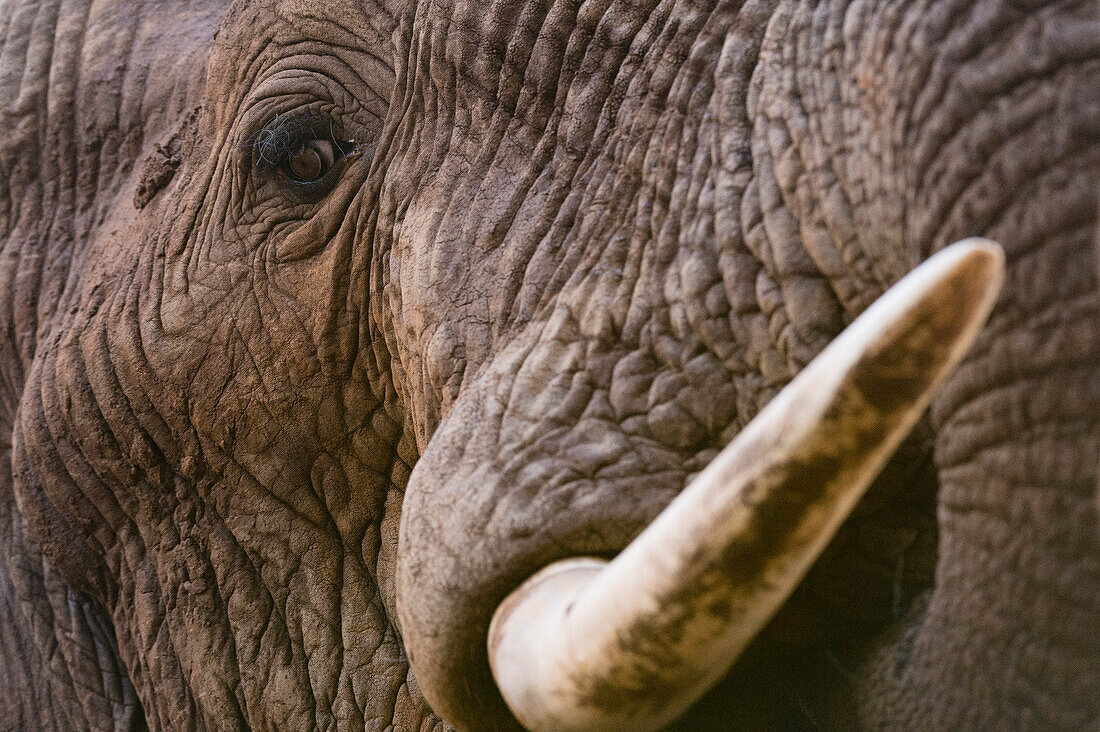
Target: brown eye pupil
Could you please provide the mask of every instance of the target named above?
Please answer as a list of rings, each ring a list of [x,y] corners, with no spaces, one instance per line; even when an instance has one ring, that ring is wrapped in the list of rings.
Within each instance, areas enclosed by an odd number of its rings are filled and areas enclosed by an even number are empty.
[[[321,176],[324,171],[324,165],[318,152],[310,148],[304,147],[289,158],[288,163],[290,170],[294,177],[301,181],[312,181]]]
[[[280,166],[282,179],[293,184],[309,184],[306,188],[315,194],[323,188],[330,188],[336,177],[333,173],[337,163],[348,155],[343,145],[334,139],[313,138],[300,142],[288,148],[294,151],[284,156]]]

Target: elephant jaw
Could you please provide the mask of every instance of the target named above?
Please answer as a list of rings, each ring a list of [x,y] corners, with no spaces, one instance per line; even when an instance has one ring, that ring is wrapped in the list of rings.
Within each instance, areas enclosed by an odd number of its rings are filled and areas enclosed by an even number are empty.
[[[493,678],[512,712],[529,729],[658,728],[673,720],[717,682],[788,597],[925,408],[938,386],[961,358],[989,314],[1003,278],[1004,256],[998,244],[973,238],[951,246],[925,262],[881,297],[795,378],[643,532],[612,561],[576,557],[555,563],[532,576],[497,607],[487,638]]]

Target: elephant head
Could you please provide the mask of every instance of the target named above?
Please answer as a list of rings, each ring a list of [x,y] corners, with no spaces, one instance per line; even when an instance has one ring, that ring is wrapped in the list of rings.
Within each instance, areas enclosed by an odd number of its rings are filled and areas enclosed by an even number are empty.
[[[684,725],[1083,727],[1097,722],[1100,683],[1100,299],[1096,231],[1100,187],[1100,18],[1094,1],[1011,3],[1009,0],[172,0],[138,6],[73,2],[0,1],[1,708],[17,727],[510,728],[568,723],[529,709],[552,684],[578,689],[576,653],[555,654],[560,640],[603,660],[638,651],[639,625],[678,608],[673,594],[692,594],[684,606],[707,607],[662,625],[638,657],[681,681],[677,643],[698,655],[744,616],[688,698],[664,704],[655,724],[682,712]],[[580,705],[619,714],[626,701],[606,681],[632,680],[614,661]],[[721,589],[704,597],[651,576],[703,577]],[[692,544],[692,520],[724,525],[720,546]],[[575,621],[547,626],[538,603],[568,604]],[[972,235],[1004,245],[1004,288],[994,304],[1001,250],[979,243],[947,246]],[[945,376],[991,306],[988,324],[952,375]],[[631,691],[635,703],[664,693],[651,679]],[[593,724],[639,722],[636,708]]]

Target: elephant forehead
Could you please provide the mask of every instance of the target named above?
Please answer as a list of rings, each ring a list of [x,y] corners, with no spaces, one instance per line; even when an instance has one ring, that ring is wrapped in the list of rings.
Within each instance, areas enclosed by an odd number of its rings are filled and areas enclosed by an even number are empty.
[[[368,91],[360,100],[370,104],[371,97],[384,102],[392,85],[394,56],[392,35],[396,20],[382,2],[346,2],[319,3],[300,0],[264,0],[260,2],[236,2],[224,18],[216,34],[208,69],[208,89],[222,112],[235,113],[236,102],[261,80],[282,69],[339,71],[358,77]],[[214,127],[219,127],[227,120],[219,118]]]
[[[614,333],[628,345],[640,342],[643,330],[660,330],[666,350],[690,358],[688,341],[697,334],[728,363],[762,362],[773,385],[790,375],[769,331],[785,330],[783,350],[798,350],[796,361],[806,360],[826,339],[786,328],[783,302],[770,279],[753,282],[761,268],[745,246],[736,221],[715,225],[716,209],[736,211],[744,182],[729,181],[715,153],[724,130],[698,121],[720,111],[734,119],[746,112],[737,68],[716,86],[719,46],[751,43],[750,33],[734,29],[734,8],[686,10],[673,21],[662,13],[633,12],[616,5],[600,15],[591,8],[532,2],[521,10],[494,6],[475,15],[471,7],[435,4],[418,9],[419,41],[410,48],[409,70],[426,69],[414,84],[398,84],[389,115],[416,122],[394,127],[379,201],[377,246],[385,274],[388,323],[426,353],[439,322],[449,322],[454,336],[477,344],[466,349],[466,371],[471,373],[532,322],[547,319],[560,306],[590,335]],[[730,298],[737,299],[739,333],[730,333]],[[816,302],[830,297],[810,288],[807,275],[800,290]],[[736,258],[735,267],[719,263],[720,250]]]

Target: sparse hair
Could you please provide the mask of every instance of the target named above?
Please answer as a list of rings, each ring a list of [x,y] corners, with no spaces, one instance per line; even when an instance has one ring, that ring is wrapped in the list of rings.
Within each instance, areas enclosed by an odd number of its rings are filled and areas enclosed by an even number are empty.
[[[274,119],[249,138],[246,143],[251,149],[256,159],[272,165],[277,165],[293,152],[296,147],[301,144],[302,136],[305,132],[305,126],[301,120],[277,114]]]
[[[294,152],[311,136],[315,136],[316,130],[308,119],[295,116],[277,115],[260,130],[245,140],[243,145],[251,149],[255,159],[271,165],[278,165]],[[331,120],[328,125],[330,139],[339,147],[344,148],[336,138]]]

